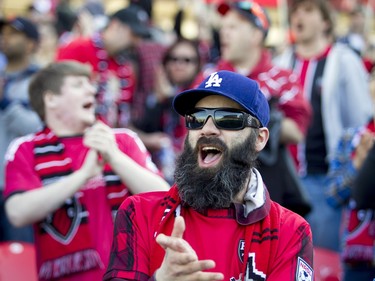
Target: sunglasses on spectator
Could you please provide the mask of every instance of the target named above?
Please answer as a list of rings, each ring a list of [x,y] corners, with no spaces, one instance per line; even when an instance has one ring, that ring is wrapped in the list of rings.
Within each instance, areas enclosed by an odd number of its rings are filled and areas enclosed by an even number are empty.
[[[188,64],[192,63],[196,63],[198,61],[197,58],[191,57],[180,57],[174,56],[170,56],[167,58],[167,62],[170,62],[177,63],[175,62]]]
[[[246,127],[260,128],[260,122],[254,117],[250,114],[242,111],[231,108],[218,108],[214,109],[208,108],[196,108],[192,110],[187,112],[185,116],[185,121],[186,127],[190,130],[194,130],[203,128],[209,117],[213,117],[212,118],[215,125],[218,129],[229,130],[241,130]]]

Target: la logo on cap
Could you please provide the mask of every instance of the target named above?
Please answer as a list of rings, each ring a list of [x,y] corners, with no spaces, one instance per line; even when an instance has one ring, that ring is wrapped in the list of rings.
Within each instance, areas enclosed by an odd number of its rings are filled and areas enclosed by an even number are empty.
[[[215,73],[212,73],[208,79],[205,84],[205,88],[212,87],[219,87],[221,86],[222,78],[220,78],[217,72],[213,72]]]

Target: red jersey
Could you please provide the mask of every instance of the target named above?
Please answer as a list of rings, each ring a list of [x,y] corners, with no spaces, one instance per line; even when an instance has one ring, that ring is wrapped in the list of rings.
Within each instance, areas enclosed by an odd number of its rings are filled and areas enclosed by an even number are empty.
[[[58,280],[81,281],[86,281],[101,280],[106,266],[108,262],[113,231],[113,224],[112,211],[107,199],[108,194],[104,185],[103,175],[87,182],[85,187],[78,192],[80,198],[84,200],[87,209],[79,213],[74,214],[71,220],[72,222],[70,230],[64,233],[64,237],[58,233],[50,235],[49,239],[53,239],[57,244],[59,240],[64,240],[61,244],[64,250],[64,241],[73,241],[77,232],[75,228],[80,227],[74,221],[76,216],[86,216],[85,222],[89,229],[91,238],[91,242],[95,249],[99,254],[102,268],[92,270],[76,274]],[[35,135],[29,135],[16,140],[10,145],[6,158],[6,177],[5,190],[4,194],[7,198],[17,192],[22,192],[44,187],[42,182],[36,171],[34,152]],[[136,134],[126,129],[117,129],[115,135],[117,143],[121,151],[127,155],[140,165],[154,172],[158,172],[143,144],[136,135]],[[83,144],[83,136],[74,136],[59,139],[65,147],[65,153],[67,157],[71,159],[71,166],[74,172],[81,167],[88,149]],[[35,226],[35,244],[37,256],[37,260],[38,272],[40,273],[41,262],[40,253],[45,246],[41,243],[42,233],[36,230],[41,230],[39,222]],[[131,195],[127,190],[125,185],[125,194],[122,196],[127,197]]]
[[[130,116],[130,105],[133,101],[133,97],[136,87],[136,75],[133,63],[124,55],[119,55],[114,57],[110,57],[104,48],[104,44],[100,34],[96,34],[90,38],[79,38],[58,49],[56,57],[57,60],[75,60],[83,63],[87,63],[91,65],[95,76],[94,79],[98,84],[97,105],[97,114],[100,120],[112,127],[127,127]]]
[[[312,257],[313,248],[310,228],[308,224],[303,218],[271,201],[261,179],[257,187],[263,189],[265,201],[262,206],[251,211],[248,215],[244,216],[245,210],[243,204],[233,204],[229,209],[211,210],[201,213],[181,204],[175,186],[168,192],[158,192],[136,195],[125,200],[119,210],[116,218],[114,242],[112,247],[110,263],[103,280],[120,280],[118,279],[145,281],[149,279],[161,265],[165,252],[155,241],[156,235],[160,233],[171,234],[175,216],[180,215],[184,217],[186,228],[183,237],[194,249],[199,259],[213,259],[217,265],[212,271],[224,273],[224,280],[257,280],[278,281],[313,280]]]

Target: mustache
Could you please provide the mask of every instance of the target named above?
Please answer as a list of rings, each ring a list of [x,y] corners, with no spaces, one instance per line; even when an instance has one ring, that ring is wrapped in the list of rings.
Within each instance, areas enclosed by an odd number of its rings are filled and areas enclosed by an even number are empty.
[[[220,139],[216,137],[202,137],[198,139],[198,140],[194,150],[197,152],[198,150],[199,152],[199,147],[205,145],[210,145],[214,146],[218,148],[223,152],[228,150],[228,146]]]

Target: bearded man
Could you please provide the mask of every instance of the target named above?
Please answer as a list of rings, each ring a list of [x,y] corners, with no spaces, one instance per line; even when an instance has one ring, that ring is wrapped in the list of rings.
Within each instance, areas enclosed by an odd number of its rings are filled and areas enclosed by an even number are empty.
[[[180,280],[303,280],[313,280],[313,252],[311,231],[308,224],[303,218],[272,201],[259,173],[255,167],[258,153],[265,147],[269,136],[267,126],[269,119],[269,108],[267,100],[256,82],[240,74],[228,71],[219,71],[211,74],[197,88],[185,91],[176,96],[173,103],[174,110],[185,117],[186,126],[189,131],[183,152],[176,162],[175,185],[167,192],[153,192],[136,195],[124,201],[117,214],[110,262],[103,280],[155,280],[159,281]]]

